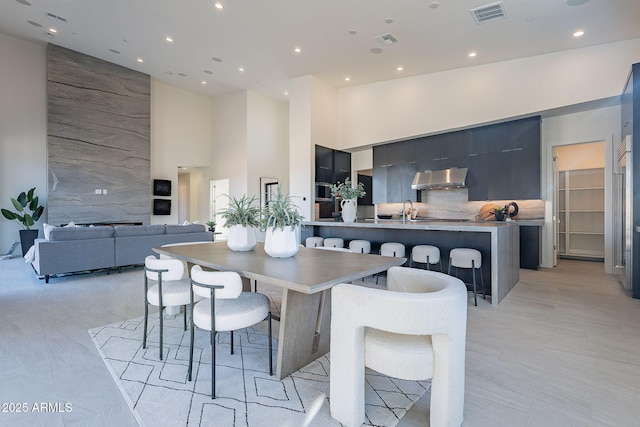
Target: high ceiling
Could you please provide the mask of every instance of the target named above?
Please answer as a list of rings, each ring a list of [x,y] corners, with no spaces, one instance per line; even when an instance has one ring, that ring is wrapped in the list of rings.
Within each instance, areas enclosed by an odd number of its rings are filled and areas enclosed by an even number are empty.
[[[0,32],[39,43],[52,43],[140,71],[173,85],[212,96],[247,89],[285,101],[289,79],[311,74],[338,88],[471,66],[631,39],[640,38],[640,0],[503,0],[502,4],[506,17],[477,25],[470,9],[496,3],[490,0],[278,0],[220,0],[221,10],[215,6],[215,0],[2,0]],[[375,37],[390,34],[398,41],[390,45],[380,44]],[[577,29],[585,32],[581,38],[572,36]]]

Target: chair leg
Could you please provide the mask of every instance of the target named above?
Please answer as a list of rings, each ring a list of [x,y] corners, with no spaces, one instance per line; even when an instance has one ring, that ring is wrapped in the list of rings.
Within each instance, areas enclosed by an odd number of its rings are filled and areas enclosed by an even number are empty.
[[[487,300],[486,299],[486,288],[484,282],[483,275],[481,269],[479,269],[480,276],[483,289],[483,299]]]
[[[273,376],[272,357],[272,317],[271,312],[269,312],[268,317],[268,327],[269,343],[268,348],[269,346],[269,372],[270,376]]]
[[[430,271],[430,259],[428,255],[427,258],[427,270]]]
[[[472,259],[472,270],[473,284],[474,304],[476,307],[477,305],[477,295],[476,278],[476,274],[475,263]]]
[[[182,308],[184,312],[184,318],[183,316],[184,322],[184,330],[186,333],[187,329],[187,306],[186,304],[182,306]]]
[[[144,317],[144,329],[143,342],[143,346],[142,344],[143,349],[146,349],[147,332],[148,318],[148,304],[146,300],[146,295],[145,298]]]
[[[189,361],[188,376],[188,380],[191,381],[192,379],[193,354],[194,350],[194,327],[193,320],[191,321],[190,336],[190,352]],[[193,304],[192,307],[193,309]]]
[[[159,356],[160,360],[163,360],[163,308],[161,305],[159,308],[159,326],[160,330],[159,332],[160,336],[159,349]]]
[[[216,394],[215,389],[215,384],[216,362],[216,352],[215,350],[216,346],[215,339],[215,335],[214,331],[211,332],[212,336],[211,342],[212,352],[212,379],[211,377],[212,385],[212,399],[216,399],[215,394]]]
[[[233,331],[230,331],[230,354],[233,355],[234,353],[234,336]]]

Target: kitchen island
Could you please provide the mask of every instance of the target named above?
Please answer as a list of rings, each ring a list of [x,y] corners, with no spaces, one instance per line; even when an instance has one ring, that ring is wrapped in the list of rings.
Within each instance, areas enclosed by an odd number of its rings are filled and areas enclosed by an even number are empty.
[[[307,222],[302,229],[302,242],[307,236],[339,237],[345,240],[345,247],[350,240],[363,239],[372,242],[372,253],[376,253],[383,242],[399,242],[405,244],[408,259],[412,247],[420,244],[437,246],[441,252],[442,268],[446,274],[448,266],[448,258],[450,250],[457,247],[466,247],[480,250],[483,258],[482,272],[485,284],[490,291],[491,305],[497,305],[519,281],[519,226],[514,222],[502,222],[439,220],[411,221],[406,222],[391,220],[367,220],[351,223],[328,221],[319,221]],[[471,276],[461,269],[461,279],[468,283],[471,281]]]

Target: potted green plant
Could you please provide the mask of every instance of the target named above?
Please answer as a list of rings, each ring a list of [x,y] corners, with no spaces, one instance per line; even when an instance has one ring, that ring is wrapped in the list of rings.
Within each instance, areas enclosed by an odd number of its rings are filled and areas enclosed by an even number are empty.
[[[501,207],[503,208],[494,208],[493,210],[495,217],[496,221],[503,221],[505,218],[505,207]]]
[[[21,192],[17,198],[10,198],[15,210],[1,209],[2,215],[9,220],[16,220],[21,224],[23,228],[20,232],[20,237],[23,255],[24,257],[38,235],[38,229],[32,230],[31,228],[39,219],[44,211],[44,207],[40,205],[38,196],[34,195],[35,191],[35,187],[26,192]]]
[[[228,208],[222,211],[221,215],[225,221],[225,225],[229,230],[227,244],[230,249],[236,251],[248,251],[254,248],[256,244],[256,237],[255,228],[260,226],[259,217],[260,211],[259,207],[255,204],[257,198],[244,195],[241,198],[229,197],[230,202]]]
[[[363,197],[366,194],[363,183],[359,183],[354,187],[349,177],[347,177],[343,183],[332,184],[330,188],[332,196],[341,198],[342,217],[344,222],[355,222],[357,215],[357,198]]]
[[[282,193],[281,186],[278,186],[276,194],[268,203],[264,217],[264,226],[266,230],[264,247],[267,254],[273,257],[279,257],[281,258],[290,257],[296,254],[299,248],[299,227],[303,221],[303,216],[299,213],[298,208],[291,200],[290,196]]]
[[[215,232],[216,222],[212,220],[210,222],[209,220],[206,224],[208,227],[208,231],[213,232]]]

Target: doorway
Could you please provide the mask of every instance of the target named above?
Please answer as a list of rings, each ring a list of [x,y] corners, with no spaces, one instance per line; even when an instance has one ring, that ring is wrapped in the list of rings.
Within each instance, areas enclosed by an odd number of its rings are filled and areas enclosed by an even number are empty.
[[[228,236],[228,229],[222,225],[224,225],[224,220],[222,217],[222,212],[228,208],[229,204],[229,200],[228,196],[229,192],[229,180],[227,177],[226,179],[210,180],[210,195],[209,199],[210,201],[209,216],[216,224],[216,234],[216,240],[226,240]]]
[[[605,254],[605,142],[597,142],[583,143],[554,147],[553,151],[555,185],[554,200],[554,253],[556,266],[559,259],[577,259],[604,262]]]

